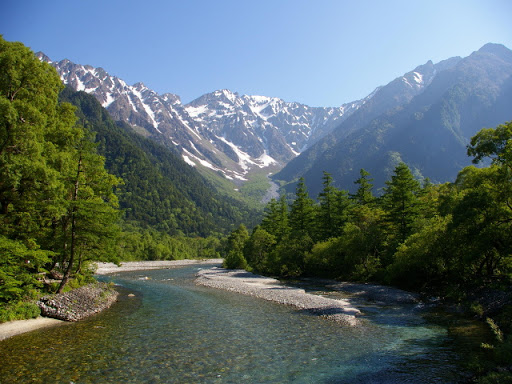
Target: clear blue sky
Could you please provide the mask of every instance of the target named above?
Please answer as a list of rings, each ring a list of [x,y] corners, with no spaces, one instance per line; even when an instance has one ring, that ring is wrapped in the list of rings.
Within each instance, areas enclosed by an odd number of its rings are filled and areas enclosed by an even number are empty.
[[[32,0],[4,0],[0,6],[0,32],[7,41],[21,41],[35,52],[42,51],[53,60],[69,59],[74,62],[100,67],[132,84],[141,81],[159,93],[171,92],[180,95],[184,103],[212,91],[225,88],[244,94],[272,96],[313,106],[336,106],[364,97],[376,88],[430,60],[437,62],[453,56],[466,56],[488,42],[500,43],[512,49],[512,0],[361,0],[201,0],[122,0]]]

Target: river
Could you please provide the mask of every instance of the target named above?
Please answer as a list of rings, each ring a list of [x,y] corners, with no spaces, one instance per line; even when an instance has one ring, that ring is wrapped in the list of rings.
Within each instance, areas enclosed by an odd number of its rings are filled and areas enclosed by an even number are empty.
[[[0,342],[0,383],[278,383],[455,383],[465,376],[459,364],[463,350],[451,331],[454,326],[431,321],[433,312],[420,305],[387,306],[366,302],[357,303],[364,314],[364,326],[349,327],[298,311],[293,308],[252,297],[195,285],[193,281],[198,265],[175,269],[127,272],[101,278],[120,285],[120,300],[109,310],[83,321],[30,332]]]

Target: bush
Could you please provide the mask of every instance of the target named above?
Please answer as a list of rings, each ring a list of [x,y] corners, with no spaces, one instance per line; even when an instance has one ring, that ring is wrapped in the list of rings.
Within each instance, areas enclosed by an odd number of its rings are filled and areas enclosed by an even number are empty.
[[[0,308],[0,323],[16,320],[21,320],[33,318],[40,316],[40,310],[38,306],[33,302],[19,301],[12,304]]]
[[[243,255],[240,251],[230,251],[224,260],[223,265],[224,268],[231,269],[244,269],[247,267],[247,263]]]

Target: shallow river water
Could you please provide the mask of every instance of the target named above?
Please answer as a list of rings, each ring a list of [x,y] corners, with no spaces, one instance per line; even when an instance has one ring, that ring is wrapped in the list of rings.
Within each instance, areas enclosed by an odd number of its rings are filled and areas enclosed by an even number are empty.
[[[457,383],[464,375],[459,364],[461,348],[446,325],[435,324],[426,320],[431,317],[428,310],[418,305],[386,306],[362,302],[358,303],[364,314],[363,326],[348,327],[281,305],[251,297],[195,285],[193,281],[198,266],[175,269],[131,272],[101,278],[121,285],[120,300],[110,309],[85,321],[39,330],[0,341],[0,383],[7,383]]]

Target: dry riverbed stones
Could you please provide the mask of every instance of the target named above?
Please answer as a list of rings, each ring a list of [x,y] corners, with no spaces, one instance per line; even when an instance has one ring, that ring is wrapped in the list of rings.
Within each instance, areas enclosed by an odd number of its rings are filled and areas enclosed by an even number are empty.
[[[222,289],[253,296],[282,304],[289,305],[316,315],[347,325],[354,326],[360,324],[359,315],[361,314],[359,310],[350,304],[349,300],[337,299],[333,299],[307,293],[302,289],[284,285],[275,279],[257,275],[243,270],[228,270],[220,268],[202,269],[196,275],[196,283],[208,287]]]
[[[54,318],[67,321],[77,321],[100,312],[105,309],[109,308],[117,299],[118,293],[113,287],[105,283],[94,283],[73,290],[65,293],[42,297],[37,303],[41,311],[42,316]]]

